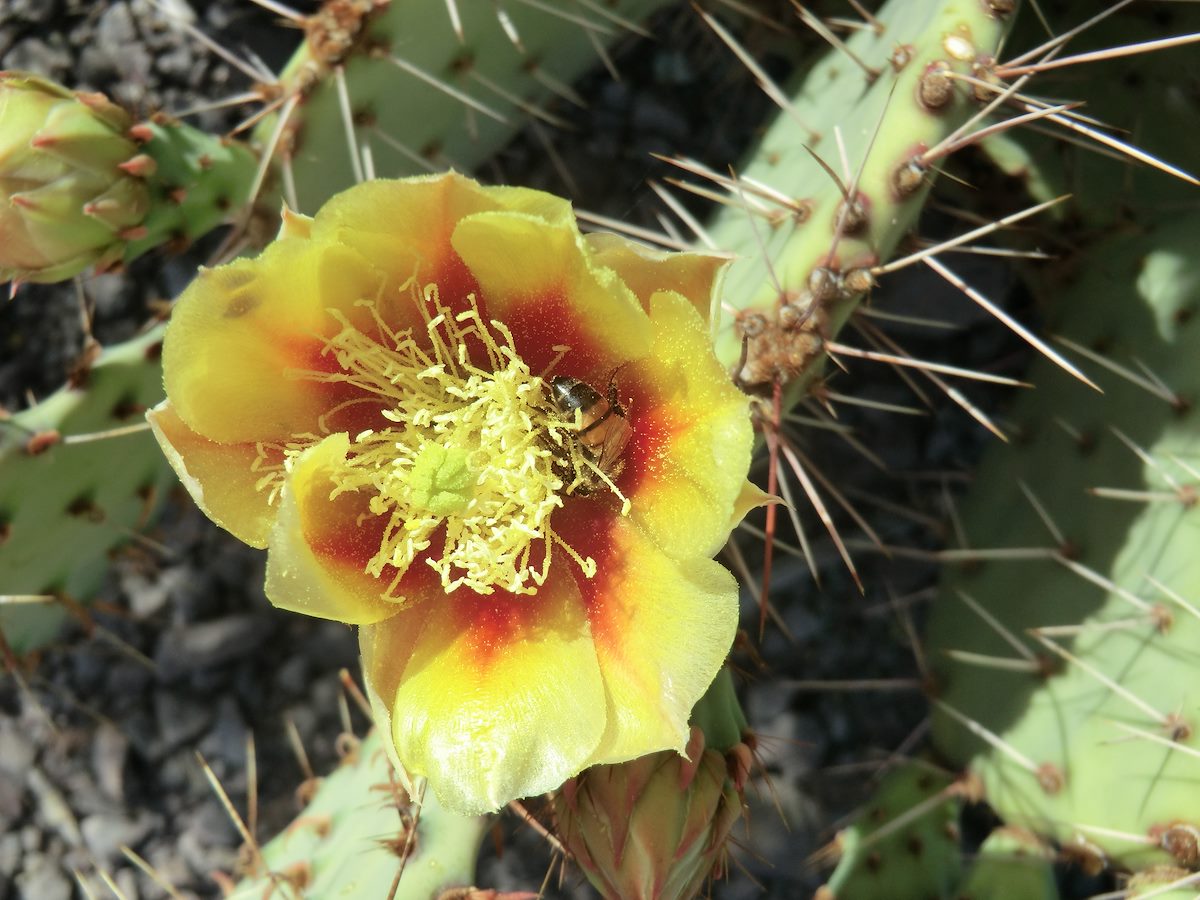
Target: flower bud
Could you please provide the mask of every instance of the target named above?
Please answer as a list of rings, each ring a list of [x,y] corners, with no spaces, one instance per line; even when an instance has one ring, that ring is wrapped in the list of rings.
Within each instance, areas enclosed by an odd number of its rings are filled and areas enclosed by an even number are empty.
[[[558,835],[595,888],[609,900],[685,900],[698,894],[723,856],[730,831],[743,813],[740,794],[728,776],[726,759],[715,750],[705,748],[703,732],[694,726],[685,757],[667,750],[615,765],[595,766],[567,782],[554,798]]]
[[[52,282],[67,279],[93,264],[102,267],[122,258],[126,239],[134,236],[149,207],[149,192],[142,178],[147,167],[137,165],[138,145],[126,135],[133,121],[126,112],[99,94],[72,91],[32,74],[9,71],[0,73],[0,281]]]

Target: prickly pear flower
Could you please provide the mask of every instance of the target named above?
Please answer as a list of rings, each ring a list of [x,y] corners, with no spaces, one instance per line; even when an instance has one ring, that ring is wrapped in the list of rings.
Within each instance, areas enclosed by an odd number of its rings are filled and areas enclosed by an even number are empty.
[[[126,135],[133,122],[127,113],[99,94],[70,91],[45,79],[24,72],[0,72],[0,281],[52,282],[69,278],[91,265],[105,266],[121,258],[126,239],[135,235],[149,208],[149,192],[137,173],[144,170],[137,144]]]
[[[737,614],[735,580],[711,559],[747,506],[751,430],[746,403],[714,356],[705,319],[723,261],[698,254],[658,254],[611,235],[580,235],[567,201],[525,188],[490,188],[452,174],[363,184],[332,199],[312,220],[286,212],[281,236],[258,257],[202,272],[176,304],[162,355],[168,400],[149,416],[164,449],[202,510],[244,542],[268,549],[266,594],[279,607],[359,625],[365,679],[400,766],[426,778],[442,803],[465,814],[497,809],[511,799],[549,791],[586,767],[686,746],[689,710],[714,678],[734,636]]]

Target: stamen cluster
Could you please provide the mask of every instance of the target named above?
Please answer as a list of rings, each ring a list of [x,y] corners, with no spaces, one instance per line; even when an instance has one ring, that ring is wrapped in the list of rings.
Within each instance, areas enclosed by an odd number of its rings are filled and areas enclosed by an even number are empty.
[[[349,403],[376,402],[381,406],[382,426],[353,435],[344,467],[333,475],[334,497],[347,492],[364,493],[371,498],[359,524],[369,515],[387,519],[379,549],[366,569],[376,577],[392,574],[385,594],[391,596],[410,565],[420,557],[437,572],[446,593],[464,586],[485,595],[498,588],[516,594],[533,594],[548,576],[553,545],[562,546],[590,578],[596,566],[566,546],[550,526],[551,513],[562,505],[557,448],[570,447],[569,424],[561,422],[547,406],[544,382],[517,356],[511,334],[500,321],[483,321],[472,295],[467,310],[454,314],[441,301],[436,284],[405,286],[425,321],[425,341],[418,342],[411,330],[393,331],[379,315],[375,301],[358,301],[370,315],[376,334],[366,334],[343,314],[331,311],[342,327],[326,344],[325,352],[334,354],[341,371],[292,373],[309,380],[350,383],[365,395]],[[320,436],[300,435],[284,447],[284,469]],[[324,415],[322,429],[343,406]],[[440,532],[441,550],[428,555]]]

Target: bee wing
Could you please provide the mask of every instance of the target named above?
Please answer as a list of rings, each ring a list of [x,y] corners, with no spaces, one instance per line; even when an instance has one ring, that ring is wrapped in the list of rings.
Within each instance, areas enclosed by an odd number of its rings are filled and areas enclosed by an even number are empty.
[[[626,418],[619,415],[612,415],[605,424],[606,432],[601,448],[597,465],[603,472],[609,472],[622,454],[632,435],[632,427]]]

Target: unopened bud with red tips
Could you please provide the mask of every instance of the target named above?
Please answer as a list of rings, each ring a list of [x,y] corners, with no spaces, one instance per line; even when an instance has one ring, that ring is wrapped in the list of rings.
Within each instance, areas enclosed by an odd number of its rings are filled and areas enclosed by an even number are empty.
[[[151,203],[144,178],[153,168],[153,161],[139,156],[139,145],[127,135],[133,121],[126,112],[99,94],[71,91],[38,76],[21,72],[0,72],[0,281],[52,282],[66,279],[93,265],[104,267],[122,258],[126,241],[136,238]]]
[[[567,782],[555,796],[554,805],[558,836],[594,887],[608,900],[686,900],[697,895],[725,857],[728,835],[743,813],[742,795],[729,777],[725,755],[705,746],[704,731],[694,726],[684,756],[668,750],[619,764],[594,767]]]

